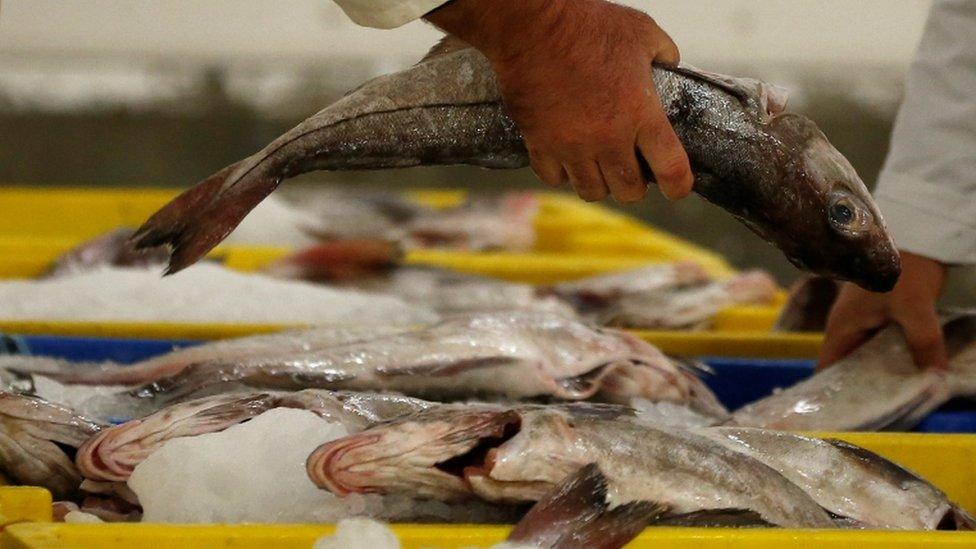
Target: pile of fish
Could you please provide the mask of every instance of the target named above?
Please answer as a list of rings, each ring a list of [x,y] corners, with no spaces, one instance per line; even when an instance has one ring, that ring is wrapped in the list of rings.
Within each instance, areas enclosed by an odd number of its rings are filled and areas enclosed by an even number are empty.
[[[692,328],[704,326],[725,305],[771,302],[777,286],[761,272],[716,281],[694,264],[659,265],[541,288],[398,264],[402,247],[433,246],[522,249],[531,246],[535,200],[527,194],[439,212],[381,198],[329,199],[316,206],[323,224],[305,228],[326,242],[270,266],[267,273],[390,294],[436,309],[439,319],[422,325],[322,327],[222,341],[181,349],[134,364],[82,363],[19,355],[0,356],[0,469],[17,483],[47,486],[55,496],[58,517],[83,511],[108,520],[137,520],[148,511],[152,484],[171,484],[178,471],[158,472],[167,450],[220,436],[223,445],[252,425],[268,429],[247,440],[275,460],[283,440],[274,441],[277,413],[327,424],[318,437],[290,447],[289,468],[297,447],[306,460],[300,486],[341,505],[420,499],[452,508],[474,503],[520,519],[509,541],[548,547],[585,546],[620,547],[648,525],[766,526],[806,528],[973,529],[976,521],[931,483],[869,451],[843,442],[790,433],[794,430],[906,427],[952,396],[976,394],[976,319],[964,314],[945,318],[952,367],[941,373],[914,370],[900,331],[887,329],[840,363],[808,380],[730,413],[705,384],[708,367],[672,356],[615,327]],[[122,232],[90,243],[57,263],[50,276],[66,276],[97,264],[150,265],[168,257],[168,273],[179,271],[201,259],[285,179],[314,170],[369,169],[461,163],[497,168],[521,168],[529,160],[518,129],[506,114],[489,64],[478,52],[449,38],[422,62],[404,71],[367,82],[253,155],[218,172],[158,211],[132,238]],[[763,83],[684,68],[653,68],[653,77],[666,111],[696,170],[694,191],[735,216],[802,268],[883,291],[892,288],[900,270],[897,252],[862,181],[810,120],[784,112],[783,94]],[[274,475],[265,494],[287,502],[294,494]],[[390,514],[401,521],[425,517],[409,504]],[[212,446],[233,459],[253,448]],[[784,326],[806,325],[786,318]]]
[[[589,277],[550,286],[534,286],[428,266],[402,265],[402,247],[385,240],[357,239],[332,240],[303,249],[272,263],[264,268],[264,273],[275,278],[297,279],[333,287],[389,296],[447,315],[459,313],[519,309],[555,312],[607,326],[638,329],[706,329],[720,310],[734,305],[770,305],[776,297],[779,288],[770,275],[760,271],[751,271],[720,280],[712,276],[700,265],[691,261],[653,264],[631,270]],[[105,265],[140,268],[158,267],[161,263],[160,248],[136,251],[125,230],[121,229],[80,245],[57,260],[49,273],[50,277],[69,276]]]
[[[520,514],[523,505],[536,503],[512,536],[541,540],[609,531],[626,541],[646,525],[696,525],[926,529],[971,529],[974,521],[929,482],[868,451],[842,442],[792,434],[786,430],[877,428],[908,425],[953,395],[976,394],[976,318],[964,314],[948,318],[945,328],[952,355],[949,373],[917,372],[897,330],[883,331],[843,362],[795,386],[729,414],[697,375],[704,372],[693,363],[671,358],[626,333],[590,326],[557,313],[525,310],[459,314],[422,327],[318,328],[215,342],[178,350],[132,365],[76,363],[18,355],[0,357],[5,390],[0,396],[0,467],[15,482],[46,486],[56,495],[61,511],[79,508],[107,520],[136,520],[140,515],[139,495],[127,484],[139,467],[168,443],[225,431],[278,408],[306,410],[350,434],[321,444],[306,460],[309,481],[341,499],[356,494],[422,498],[459,506],[471,501]],[[637,400],[693,410],[707,422],[691,426],[629,405]],[[872,398],[879,386],[891,399]]]

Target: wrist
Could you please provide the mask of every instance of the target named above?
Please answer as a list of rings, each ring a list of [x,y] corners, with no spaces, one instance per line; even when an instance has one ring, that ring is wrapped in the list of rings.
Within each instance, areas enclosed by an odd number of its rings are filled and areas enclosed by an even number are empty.
[[[502,62],[518,55],[539,41],[550,39],[564,27],[563,22],[571,2],[583,3],[581,0],[500,0],[487,4],[481,0],[455,0],[427,14],[424,18],[446,32],[463,40],[483,53],[492,62]]]

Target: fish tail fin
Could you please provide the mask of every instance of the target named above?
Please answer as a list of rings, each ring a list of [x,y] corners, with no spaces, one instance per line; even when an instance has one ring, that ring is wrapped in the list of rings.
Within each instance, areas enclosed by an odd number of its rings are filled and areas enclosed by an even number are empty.
[[[607,480],[596,464],[589,464],[572,475],[534,505],[513,529],[508,537],[508,541],[533,544],[545,548],[593,548],[612,549],[622,547],[639,534],[650,521],[664,513],[666,509],[663,505],[644,501],[628,503],[611,508],[607,500]]]
[[[255,171],[230,180],[246,160],[231,165],[204,180],[171,201],[150,217],[132,236],[137,249],[142,249],[168,245],[171,251],[170,261],[165,274],[173,274],[196,262],[226,237],[242,221],[244,217],[277,187],[281,180],[277,177],[268,178]]]

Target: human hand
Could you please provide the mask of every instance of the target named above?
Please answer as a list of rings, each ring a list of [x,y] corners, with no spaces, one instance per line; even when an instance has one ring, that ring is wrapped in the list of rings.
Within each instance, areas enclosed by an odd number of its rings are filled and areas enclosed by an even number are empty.
[[[902,251],[902,273],[893,290],[887,293],[872,293],[848,282],[844,284],[832,309],[826,325],[824,344],[817,367],[822,369],[850,353],[879,329],[890,323],[896,323],[902,327],[914,362],[920,367],[943,369],[947,367],[948,360],[940,322],[936,310],[936,303],[945,284],[946,267],[933,259]]]
[[[676,65],[680,55],[673,41],[649,16],[639,11],[602,0],[502,0],[488,5],[477,0],[457,0],[427,15],[427,19],[478,48],[492,62],[507,109],[522,132],[535,173],[548,185],[558,186],[568,181],[582,199],[593,201],[605,198],[608,193],[621,203],[636,202],[645,196],[647,185],[639,168],[638,153],[646,159],[664,196],[679,200],[691,191],[693,178],[686,152],[677,137],[661,105],[651,75],[652,63]]]

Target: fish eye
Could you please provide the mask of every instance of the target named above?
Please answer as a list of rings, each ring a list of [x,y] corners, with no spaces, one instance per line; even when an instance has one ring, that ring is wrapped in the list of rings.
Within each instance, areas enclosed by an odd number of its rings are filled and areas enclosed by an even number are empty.
[[[840,200],[830,206],[829,213],[830,221],[835,224],[843,226],[849,225],[855,219],[855,214],[852,205],[845,200]]]
[[[862,234],[869,229],[872,218],[869,211],[857,198],[847,193],[838,192],[833,195],[827,209],[827,215],[830,226],[839,232],[850,236],[854,236]]]

